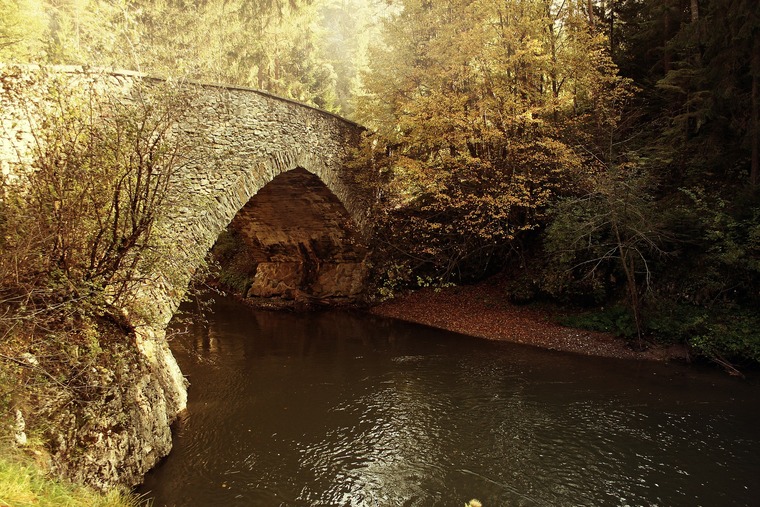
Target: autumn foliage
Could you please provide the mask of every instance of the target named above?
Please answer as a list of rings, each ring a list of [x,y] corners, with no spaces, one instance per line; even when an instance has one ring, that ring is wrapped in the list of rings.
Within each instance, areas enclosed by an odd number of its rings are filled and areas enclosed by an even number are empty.
[[[616,125],[620,99],[626,92],[626,81],[619,77],[603,46],[604,38],[592,33],[574,2],[531,1],[510,3],[486,1],[459,1],[451,2],[404,2],[404,10],[386,24],[385,46],[374,55],[375,66],[366,79],[367,94],[360,103],[361,119],[378,131],[369,141],[365,155],[373,158],[378,184],[382,189],[379,233],[386,241],[395,263],[404,263],[411,272],[442,282],[473,280],[500,268],[509,257],[521,255],[522,243],[546,223],[546,210],[555,197],[577,190],[585,175],[603,169],[598,159],[604,134]]]
[[[695,350],[727,366],[729,357],[760,359],[757,319],[744,311],[758,304],[758,168],[760,23],[751,2],[692,0],[592,2],[457,0],[446,2],[406,0],[385,25],[383,43],[374,51],[358,109],[361,121],[373,128],[357,164],[372,168],[366,179],[376,189],[379,283],[384,297],[402,288],[478,280],[502,270],[513,280],[504,296],[520,302],[542,297],[573,304],[606,305],[616,311],[588,319],[633,339],[640,349],[650,337],[689,343]]]

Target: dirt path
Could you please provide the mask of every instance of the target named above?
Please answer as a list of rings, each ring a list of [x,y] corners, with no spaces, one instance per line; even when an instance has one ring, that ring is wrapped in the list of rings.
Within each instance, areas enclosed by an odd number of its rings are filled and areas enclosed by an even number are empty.
[[[598,356],[633,359],[662,360],[685,357],[685,351],[675,348],[662,348],[654,347],[642,352],[633,351],[625,341],[610,334],[563,327],[552,320],[553,315],[549,310],[510,304],[496,285],[485,283],[480,285],[448,288],[438,291],[426,289],[379,304],[371,309],[371,313],[423,324],[464,334],[494,340],[501,340],[532,345],[548,349]]]

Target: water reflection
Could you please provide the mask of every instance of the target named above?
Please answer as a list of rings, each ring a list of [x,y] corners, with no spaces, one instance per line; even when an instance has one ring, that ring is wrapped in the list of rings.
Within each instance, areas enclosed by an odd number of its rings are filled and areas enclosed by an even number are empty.
[[[448,423],[444,419],[449,407],[438,398],[429,396],[430,386],[415,374],[415,368],[394,370],[371,379],[371,387],[350,401],[335,406],[331,412],[349,416],[346,425],[330,429],[317,444],[302,445],[300,450],[302,457],[301,466],[318,472],[317,480],[325,482],[325,489],[305,491],[298,499],[302,505],[400,505],[407,499],[419,500],[414,505],[430,504],[445,488],[439,465],[444,457],[441,445],[447,439],[443,429]],[[340,470],[339,474],[333,475],[334,470]]]
[[[489,343],[362,315],[339,313],[292,314],[253,312],[227,301],[218,305],[210,325],[172,343],[184,372],[190,374],[191,386],[188,415],[178,424],[173,454],[147,480],[143,490],[156,495],[155,505],[421,506],[456,505],[478,496],[486,505],[751,505],[760,494],[756,479],[760,470],[758,387],[716,375],[678,368],[577,357],[508,345]]]

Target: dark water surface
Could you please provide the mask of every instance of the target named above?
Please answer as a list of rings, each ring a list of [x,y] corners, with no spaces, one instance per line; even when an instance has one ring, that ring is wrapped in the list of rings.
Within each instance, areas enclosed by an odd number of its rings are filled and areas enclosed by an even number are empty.
[[[301,314],[254,311],[228,300],[217,303],[210,325],[174,339],[172,345],[184,373],[191,381],[188,412],[176,426],[173,452],[147,479],[140,492],[155,498],[154,506],[461,506],[472,497],[480,499],[485,507],[568,505],[599,506],[700,506],[760,505],[760,389],[756,382],[741,382],[717,372],[677,366],[583,357],[482,340],[361,314],[333,312]]]

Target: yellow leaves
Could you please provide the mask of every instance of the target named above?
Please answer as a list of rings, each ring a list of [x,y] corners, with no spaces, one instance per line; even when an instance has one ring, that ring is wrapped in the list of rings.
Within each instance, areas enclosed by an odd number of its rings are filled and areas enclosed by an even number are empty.
[[[404,134],[407,142],[414,145],[416,149],[423,149],[431,152],[452,147],[460,148],[465,145],[468,138],[472,137],[472,129],[473,120],[468,109],[469,98],[465,95],[449,93],[439,90],[433,90],[428,94],[406,104],[399,117],[399,128]]]
[[[404,156],[400,156],[395,158],[391,167],[392,177],[389,182],[387,188],[388,193],[392,196],[392,204],[396,207],[408,204],[415,199],[426,193],[436,193],[439,189],[440,182],[438,182],[434,171],[426,164],[416,159]]]
[[[38,2],[34,0],[0,0],[0,61],[17,62],[30,62],[35,60],[35,55],[42,50],[45,40],[45,35],[48,19]]]
[[[415,261],[423,259],[450,269],[477,253],[508,244],[520,232],[535,229],[545,222],[544,212],[556,194],[575,187],[584,167],[584,155],[575,148],[590,125],[612,124],[615,102],[625,91],[605,50],[605,41],[592,33],[568,8],[543,0],[504,2],[492,0],[453,0],[449,2],[431,2],[424,8],[417,2],[403,1],[404,11],[393,18],[381,64],[367,79],[369,95],[363,110],[403,156],[393,155],[388,188],[394,208],[395,233],[408,242],[401,250],[416,253]],[[584,108],[591,103],[599,110]]]

